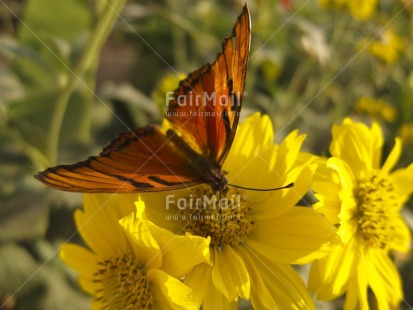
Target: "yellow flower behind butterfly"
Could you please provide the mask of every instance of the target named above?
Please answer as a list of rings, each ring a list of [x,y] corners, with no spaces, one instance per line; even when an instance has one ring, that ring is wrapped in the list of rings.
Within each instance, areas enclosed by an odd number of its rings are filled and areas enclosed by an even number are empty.
[[[84,211],[77,210],[75,214],[76,225],[81,236],[89,248],[73,244],[63,244],[60,254],[63,261],[79,272],[79,284],[88,293],[93,296],[92,309],[199,309],[199,305],[194,301],[191,289],[178,279],[185,275],[198,263],[209,263],[209,240],[204,238],[192,236],[177,236],[166,230],[156,226],[148,220],[142,219],[141,215],[144,210],[144,205],[142,201],[138,201],[135,206],[124,195],[90,194],[84,194]]]
[[[413,123],[405,123],[401,125],[399,129],[399,133],[400,137],[404,143],[409,144],[413,144]]]
[[[364,113],[369,115],[373,118],[377,120],[383,120],[389,122],[394,122],[397,116],[397,112],[396,108],[386,101],[381,99],[376,99],[368,97],[362,97],[357,100],[355,104],[355,108],[356,112],[362,114]]]
[[[395,63],[406,50],[406,43],[404,39],[398,35],[391,29],[385,29],[378,39],[376,39],[371,42],[365,39],[364,44],[368,44],[368,51],[373,55],[379,59],[389,64]]]
[[[368,292],[370,288],[377,300],[378,309],[395,309],[403,298],[402,286],[399,274],[389,256],[394,251],[406,253],[410,250],[411,235],[399,212],[413,191],[413,164],[401,169],[393,170],[401,154],[401,141],[398,137],[393,148],[382,166],[381,155],[384,141],[379,125],[374,122],[370,128],[361,123],[354,122],[350,119],[345,119],[341,125],[334,126],[332,130],[333,138],[330,147],[331,157],[317,171],[313,188],[319,201],[314,208],[324,214],[329,221],[338,226],[338,234],[341,240],[327,256],[313,263],[309,281],[309,288],[315,292],[318,299],[329,300],[346,293],[344,309],[368,309]]]
[[[376,0],[318,0],[319,5],[324,8],[333,8],[337,10],[345,9],[349,11],[351,15],[360,20],[365,20],[371,18],[375,13],[378,1]]]
[[[374,14],[376,10],[378,2],[378,0],[349,0],[348,2],[347,0],[348,6],[348,8],[351,14],[352,15],[356,18],[361,20],[365,20],[371,18]]]
[[[146,217],[161,227],[165,227],[179,235],[185,232],[204,237],[210,237],[211,265],[205,263],[197,266],[186,276],[184,283],[193,289],[197,301],[203,302],[202,309],[234,309],[239,298],[250,299],[255,309],[313,309],[313,302],[301,278],[289,264],[294,263],[306,263],[325,255],[328,243],[336,236],[334,227],[310,207],[295,207],[309,189],[315,168],[310,160],[301,165],[296,164],[301,145],[305,137],[295,131],[288,135],[280,145],[274,144],[274,134],[269,117],[256,113],[239,125],[232,147],[223,167],[230,184],[259,189],[279,187],[294,181],[294,187],[286,189],[266,192],[241,189],[230,186],[227,193],[213,193],[210,186],[204,185],[178,191],[173,191],[163,194],[143,194],[142,198],[148,206],[145,211]],[[222,213],[218,210],[221,201]],[[163,203],[166,208],[159,208]]]

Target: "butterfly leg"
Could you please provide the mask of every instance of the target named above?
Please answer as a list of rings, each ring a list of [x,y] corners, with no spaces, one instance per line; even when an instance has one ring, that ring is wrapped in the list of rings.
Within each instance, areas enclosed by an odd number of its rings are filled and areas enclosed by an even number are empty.
[[[220,233],[219,242],[217,248],[218,252],[221,252],[223,248],[223,230],[222,213],[222,200],[221,191],[219,191],[219,221]]]

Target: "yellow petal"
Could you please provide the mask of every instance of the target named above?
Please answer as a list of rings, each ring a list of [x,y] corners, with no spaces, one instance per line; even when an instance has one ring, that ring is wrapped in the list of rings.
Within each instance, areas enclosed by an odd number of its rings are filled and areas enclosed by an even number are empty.
[[[154,237],[152,236],[147,224],[148,221],[140,219],[136,219],[135,214],[131,212],[131,214],[125,217],[119,221],[120,226],[124,229],[125,236],[129,241],[130,246],[133,248],[138,265],[142,266],[145,270],[158,269],[162,266],[162,253],[158,244]]]
[[[298,167],[291,170],[288,174],[288,178],[294,181],[294,186],[288,190],[282,190],[283,196],[282,201],[279,203],[290,206],[295,206],[304,196],[310,188],[316,168],[316,165],[310,165],[308,166]]]
[[[295,207],[276,219],[256,221],[254,228],[246,242],[247,245],[269,259],[274,259],[279,262],[290,263],[303,263],[308,262],[325,255],[327,250],[326,245],[336,237],[336,231],[334,227],[326,221],[324,217],[310,208],[304,207]]]
[[[313,309],[314,307],[312,300],[303,282],[297,272],[290,266],[286,264],[275,263],[243,247],[239,247],[237,251],[243,259],[250,275],[251,285],[251,298],[254,309]]]
[[[273,133],[271,122],[268,116],[262,116],[258,113],[255,113],[242,123],[239,127],[227,159],[224,163],[223,170],[228,172],[227,177],[230,184],[255,188],[264,188],[273,187],[274,183],[267,183],[268,179],[274,180],[274,174],[271,172],[275,162],[276,152],[274,152]],[[258,177],[256,173],[259,169],[261,172]],[[264,164],[267,169],[262,169]]]
[[[262,115],[258,112],[251,115],[244,121],[239,125],[228,157],[238,156],[240,155],[248,157],[251,157],[258,152],[259,153],[260,149],[269,145],[273,144],[274,130],[273,132],[272,124],[270,118],[266,115]]]
[[[377,145],[372,146],[372,142],[376,142],[376,130],[372,133],[368,128],[368,127],[361,123],[354,123],[349,119],[345,119],[341,125],[337,126],[338,125],[333,126],[332,131],[333,138],[330,147],[330,152],[332,156],[337,157],[350,164],[354,173],[357,175],[361,172],[367,171],[371,171],[376,154],[372,151],[377,149]]]
[[[98,264],[99,260],[97,256],[88,250],[83,247],[73,244],[64,244],[61,248],[59,255],[62,260],[69,266],[74,269],[79,273],[79,281],[83,289],[90,294],[95,294],[97,286],[97,284],[93,282],[94,277],[94,273]]]
[[[259,189],[279,187],[293,181],[285,178],[287,173],[295,163],[300,148],[305,135],[297,135],[297,132],[293,132],[278,146],[274,145],[273,138],[273,132],[271,122],[268,117],[261,117],[257,114],[254,115],[241,124],[234,141],[227,159],[224,164],[223,169],[228,172],[227,177],[230,184]],[[252,192],[250,198],[255,195]],[[261,169],[264,165],[265,169]],[[261,172],[257,175],[257,171]]]
[[[79,276],[77,280],[78,280],[79,287],[85,292],[93,296],[97,294],[97,292],[102,290],[102,284],[95,281],[95,279],[91,278],[87,278],[80,275]]]
[[[335,170],[339,176],[340,181],[338,194],[341,202],[341,208],[340,212],[338,216],[341,224],[339,231],[340,238],[342,239],[343,243],[347,243],[352,238],[354,231],[355,226],[352,224],[354,220],[354,216],[357,211],[357,202],[353,194],[357,185],[355,178],[352,171],[347,163],[337,158],[330,158],[327,163],[328,167]]]
[[[352,242],[348,245],[338,244],[334,246],[331,252],[325,257],[319,260],[315,266],[316,270],[310,273],[310,279],[309,281],[311,289],[317,292],[317,298],[327,300],[334,298],[344,293],[350,277],[354,274],[356,265],[358,261],[357,254]],[[327,287],[322,287],[325,283]]]
[[[371,128],[370,127],[370,132],[368,144],[371,148],[370,155],[371,153],[372,163],[372,168],[374,169],[378,169],[380,168],[382,153],[382,149],[384,141],[383,134],[379,124],[377,122],[373,122]]]
[[[309,273],[308,284],[308,289],[312,292],[314,292],[317,300],[331,300],[336,298],[337,296],[334,291],[334,287],[327,281],[323,281],[321,273],[322,273],[322,265],[320,261],[313,262]]]
[[[212,266],[208,264],[200,264],[195,266],[185,278],[184,281],[185,284],[192,289],[193,299],[199,306],[202,302],[206,293],[207,288],[211,285],[213,286],[211,279],[212,270]]]
[[[96,299],[92,301],[91,309],[94,310],[101,310],[103,308],[103,304],[101,300],[96,300]]]
[[[340,214],[341,220],[341,224],[338,229],[337,233],[342,243],[345,245],[349,244],[354,238],[357,234],[358,228],[359,228],[357,220],[357,218],[351,218],[352,214],[351,212],[346,212],[346,210],[353,208],[353,201],[348,199],[347,199],[343,201],[342,206],[342,211]]]
[[[292,168],[297,158],[302,144],[306,137],[306,134],[298,135],[298,129],[290,133],[283,141],[279,146],[277,156],[277,160],[274,169],[283,175]]]
[[[356,180],[353,169],[349,165],[348,163],[338,158],[333,157],[328,159],[327,163],[327,167],[332,169],[335,170],[338,176],[340,181],[340,185],[341,189],[346,191],[343,195],[351,194],[353,191],[357,183]]]
[[[134,202],[136,209],[135,211],[136,213],[135,217],[138,219],[145,219],[145,205],[143,201],[142,201],[140,197],[139,196],[138,200]]]
[[[202,310],[234,310],[238,309],[238,301],[229,302],[227,298],[222,293],[217,290],[212,281],[209,281],[207,287],[205,296],[204,301],[202,305]]]
[[[145,211],[142,216],[147,219],[156,224],[172,232],[176,233],[180,233],[182,229],[182,226],[179,220],[174,220],[174,216],[178,214],[179,210],[176,206],[176,202],[181,198],[188,197],[193,191],[193,188],[177,190],[167,192],[153,193],[144,193],[139,196],[145,204]]]
[[[254,203],[254,217],[255,221],[266,220],[277,218],[295,206],[298,201],[300,201],[307,192],[309,190],[313,174],[315,170],[315,166],[304,166],[292,169],[288,175],[289,179],[294,181],[294,186],[290,188],[264,193],[256,192],[260,195],[256,197],[250,197],[251,191],[248,192],[248,197]]]
[[[154,302],[151,309],[157,309],[161,310],[166,309],[178,309],[182,310],[187,309],[197,309],[200,307],[192,299],[192,290],[177,279],[170,276],[166,273],[160,270],[153,269],[148,271],[147,275],[147,279],[150,284],[150,288],[151,292],[154,296]]]
[[[149,228],[152,235],[154,237],[162,252],[162,265],[161,269],[171,275],[178,278],[185,276],[193,267],[201,263],[208,263],[210,259],[210,254],[209,250],[210,238],[206,238],[190,235],[180,236],[172,233],[165,229],[159,227],[148,221],[146,226]]]
[[[398,218],[393,219],[392,225],[394,226],[392,242],[390,245],[392,250],[407,254],[411,249],[411,233],[409,228],[402,218],[398,216]]]
[[[124,194],[120,195],[110,194],[83,194],[84,208],[85,212],[89,214],[93,214],[100,210],[104,210],[108,217],[113,218],[119,219],[126,215],[135,210],[134,203],[140,197],[136,194]]]
[[[368,296],[367,295],[368,290],[368,286],[366,270],[368,270],[369,261],[365,259],[364,254],[364,252],[360,252],[358,257],[359,261],[356,271],[356,281],[355,279],[356,284],[358,299],[358,308],[362,310],[369,310]],[[345,310],[350,310],[350,309],[345,307]]]
[[[365,272],[368,278],[368,282],[374,293],[379,305],[382,305],[383,309],[389,309],[388,305],[391,304],[395,307],[399,304],[403,297],[402,285],[400,277],[397,270],[392,262],[382,250],[375,250],[371,249],[368,253],[366,266],[369,268]]]
[[[88,250],[83,247],[73,244],[63,244],[60,250],[59,255],[62,260],[68,265],[75,270],[81,274],[88,275],[93,273],[93,269],[97,266],[98,260],[99,260],[97,256]]]
[[[254,154],[229,154],[223,166],[223,170],[229,172],[226,176],[229,184],[231,184],[258,189],[276,186],[273,181],[279,181],[279,177],[273,174],[271,168],[272,163],[275,161],[276,153],[273,152],[274,146],[271,144],[266,145],[268,146],[256,150]],[[256,141],[251,141],[250,144],[255,145]],[[260,171],[260,175],[257,175],[256,171]],[[271,183],[268,182],[269,179]]]
[[[339,224],[339,218],[338,216],[340,212],[341,202],[339,195],[340,186],[339,183],[339,177],[336,171],[332,169],[325,166],[319,166],[316,170],[314,177],[314,181],[312,184],[312,188],[315,192],[315,196],[319,202],[315,203],[313,206],[316,211],[322,213],[330,223],[335,224]]]
[[[402,141],[400,138],[396,138],[395,140],[395,144],[392,150],[386,160],[381,170],[385,173],[389,173],[397,163],[401,155],[402,151]]]
[[[413,192],[413,163],[408,166],[408,167],[401,169],[399,169],[395,171],[390,175],[394,182],[398,196],[401,200],[406,200],[407,196],[412,194]]]
[[[113,196],[102,194],[84,194],[84,211],[78,209],[75,213],[75,219],[78,230],[83,239],[96,254],[100,257],[111,257],[120,251],[123,252],[127,249],[126,241],[121,228],[118,223],[119,219],[127,214],[122,214],[129,210],[134,210],[133,201],[131,206],[121,203],[119,206],[119,201]]]
[[[238,296],[244,299],[249,299],[250,289],[250,282],[247,270],[243,262],[230,245],[225,245],[220,253],[215,249],[213,258],[214,264],[212,272],[212,279],[216,289],[224,295],[231,302],[238,299]]]
[[[356,309],[365,310],[370,310],[367,300],[367,289],[365,281],[359,282],[359,279],[364,279],[364,277],[359,277],[357,271],[349,280],[348,287],[345,300],[344,307],[345,310],[352,310]]]
[[[327,277],[325,277],[324,259],[318,260],[313,262],[309,273],[308,283],[308,287],[310,291],[315,292],[317,300],[331,300],[336,298],[343,293],[345,288],[338,290],[331,284],[329,279],[323,279]],[[350,282],[347,282],[347,286],[350,286]],[[351,281],[351,276],[348,280]],[[347,290],[347,296],[349,293]]]

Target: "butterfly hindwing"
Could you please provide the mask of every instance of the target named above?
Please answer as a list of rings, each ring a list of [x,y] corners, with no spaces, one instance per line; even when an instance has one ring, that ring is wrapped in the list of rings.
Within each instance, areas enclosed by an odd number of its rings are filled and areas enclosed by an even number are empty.
[[[134,131],[121,134],[104,149],[99,156],[90,157],[85,161],[72,165],[63,165],[51,168],[39,173],[35,177],[50,186],[61,190],[79,192],[134,192],[161,191],[182,188],[202,183],[202,181],[194,171],[185,156],[165,135],[158,126],[152,125]]]
[[[181,82],[170,103],[166,117],[172,125],[175,131],[181,135],[194,150],[205,156],[210,158],[220,165],[224,162],[234,138],[240,114],[245,82],[250,43],[250,19],[248,10],[245,6],[234,27],[231,36],[225,39],[222,45],[222,51],[213,64],[206,64],[199,69],[189,74],[187,78]]]

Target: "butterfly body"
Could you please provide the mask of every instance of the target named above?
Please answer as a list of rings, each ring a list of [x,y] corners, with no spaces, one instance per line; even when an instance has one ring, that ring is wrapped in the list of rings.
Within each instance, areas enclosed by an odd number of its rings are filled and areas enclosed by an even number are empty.
[[[72,165],[60,165],[35,174],[35,178],[49,186],[60,190],[93,193],[121,193],[166,191],[185,188],[205,183],[215,192],[226,193],[228,182],[223,172],[222,167],[231,147],[236,131],[241,110],[250,45],[250,18],[247,6],[245,5],[235,24],[230,37],[224,39],[221,52],[212,64],[208,63],[191,73],[180,83],[168,105],[166,117],[172,128],[165,133],[158,125],[151,125],[120,134],[98,155]]]
[[[204,182],[210,185],[213,191],[217,191],[221,192],[226,193],[228,189],[227,186],[228,181],[225,177],[221,167],[212,159],[208,157],[201,155],[192,149],[182,138],[178,136],[176,132],[172,130],[168,130],[167,135],[176,146],[186,155],[189,163],[190,163],[194,170],[196,170]]]

